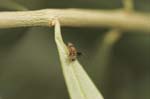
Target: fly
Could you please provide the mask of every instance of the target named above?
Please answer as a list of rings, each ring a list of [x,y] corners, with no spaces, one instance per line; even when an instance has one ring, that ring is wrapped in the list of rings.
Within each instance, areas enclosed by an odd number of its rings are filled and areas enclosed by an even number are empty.
[[[67,46],[69,52],[69,56],[68,54],[69,58],[70,61],[75,61],[76,60],[78,56],[82,55],[82,53],[77,51],[77,50],[72,43],[69,42]]]

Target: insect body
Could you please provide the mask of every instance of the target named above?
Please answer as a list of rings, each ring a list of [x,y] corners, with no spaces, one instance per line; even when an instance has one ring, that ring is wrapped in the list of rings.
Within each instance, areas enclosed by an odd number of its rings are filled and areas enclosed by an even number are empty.
[[[68,47],[69,55],[68,54],[70,61],[75,61],[77,57],[77,56],[82,55],[80,54],[82,53],[78,52],[77,51],[73,44],[69,42],[67,46]]]

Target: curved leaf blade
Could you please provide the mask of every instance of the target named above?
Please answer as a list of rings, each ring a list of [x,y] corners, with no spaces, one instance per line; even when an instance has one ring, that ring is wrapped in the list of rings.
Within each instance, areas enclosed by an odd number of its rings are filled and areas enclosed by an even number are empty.
[[[89,77],[88,75],[82,67],[80,63],[77,61],[79,60],[77,60],[70,62],[68,58],[68,51],[66,46],[64,42],[63,41],[61,34],[60,23],[56,20],[54,21],[55,27],[55,41],[57,46],[60,59],[62,68],[63,70],[63,72],[66,83],[71,99],[104,99],[103,97],[96,87],[92,81]]]

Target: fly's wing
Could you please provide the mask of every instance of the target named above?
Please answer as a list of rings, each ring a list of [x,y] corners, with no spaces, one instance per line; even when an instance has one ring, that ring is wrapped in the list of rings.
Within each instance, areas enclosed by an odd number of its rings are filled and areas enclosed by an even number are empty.
[[[81,56],[83,54],[81,52],[77,52],[77,56]]]

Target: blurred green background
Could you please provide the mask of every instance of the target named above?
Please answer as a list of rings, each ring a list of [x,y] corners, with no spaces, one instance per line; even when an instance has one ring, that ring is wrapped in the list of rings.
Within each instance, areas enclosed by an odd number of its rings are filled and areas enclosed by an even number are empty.
[[[62,31],[65,42],[71,42],[84,54],[79,59],[79,60],[93,81],[106,99],[150,99],[150,33],[134,32],[123,32],[120,36],[118,40],[113,44],[107,42],[106,37],[109,30],[108,28],[77,28],[63,27]],[[53,28],[41,27],[35,27],[31,28],[24,28],[4,29],[0,29],[0,99],[69,99],[69,97],[62,73],[60,64],[58,54],[54,40],[54,33]],[[0,10],[5,11],[14,10],[15,6],[12,2],[16,2],[22,5],[30,10],[42,9],[47,8],[76,8],[99,9],[118,9],[122,7],[122,0],[11,0],[11,2],[11,4],[9,0],[0,0]],[[135,10],[145,12],[150,12],[150,0],[134,0],[135,4]]]

